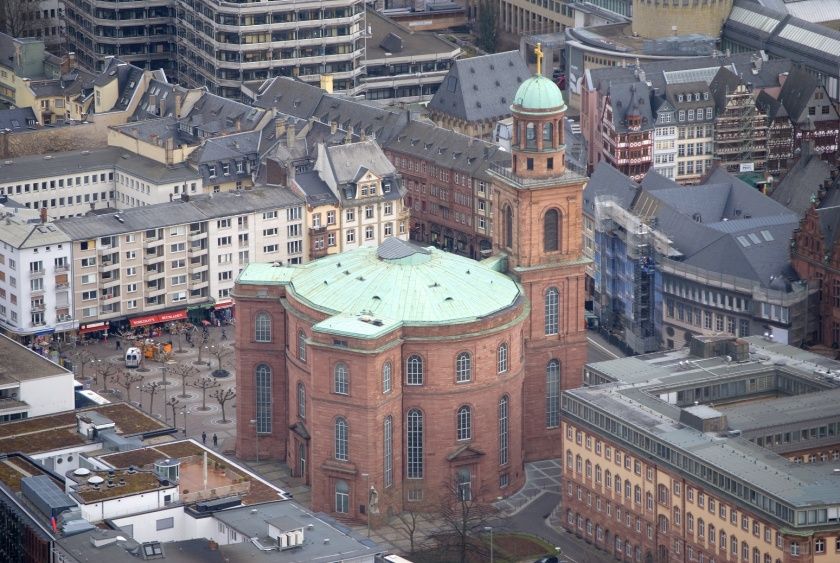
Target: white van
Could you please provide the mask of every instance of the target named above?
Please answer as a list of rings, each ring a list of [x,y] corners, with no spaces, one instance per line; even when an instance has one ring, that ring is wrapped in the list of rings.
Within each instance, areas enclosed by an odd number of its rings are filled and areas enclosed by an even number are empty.
[[[126,350],[125,355],[125,364],[127,368],[135,368],[139,367],[141,359],[141,352],[140,348],[135,347],[131,347]]]

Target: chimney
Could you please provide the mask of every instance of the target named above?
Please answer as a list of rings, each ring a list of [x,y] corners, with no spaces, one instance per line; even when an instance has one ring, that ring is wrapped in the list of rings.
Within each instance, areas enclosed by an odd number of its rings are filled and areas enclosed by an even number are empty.
[[[165,99],[160,99],[158,103],[158,115],[162,117],[165,113],[166,106]]]
[[[785,83],[789,75],[789,72],[785,72],[778,75],[778,81],[780,86],[784,86]]]
[[[42,224],[46,223],[48,218],[47,208],[45,207],[41,207],[40,210],[40,220]]]
[[[330,124],[330,131],[333,135],[337,132],[338,126],[338,125],[337,121],[332,120]]]
[[[286,143],[288,148],[294,148],[296,141],[296,134],[294,126],[286,126]]]
[[[285,119],[276,116],[275,121],[275,140],[279,140],[285,134],[287,126]]]
[[[181,113],[183,102],[183,93],[176,90],[175,95],[175,117],[179,119],[181,118]]]
[[[236,132],[241,132],[241,117],[237,117],[234,121],[234,128]]]
[[[172,165],[174,162],[174,138],[168,137],[165,141],[165,156],[167,165]]]
[[[352,138],[354,129],[352,125],[349,125],[347,131],[346,129],[345,138],[345,144],[349,144],[352,143],[353,139]]]

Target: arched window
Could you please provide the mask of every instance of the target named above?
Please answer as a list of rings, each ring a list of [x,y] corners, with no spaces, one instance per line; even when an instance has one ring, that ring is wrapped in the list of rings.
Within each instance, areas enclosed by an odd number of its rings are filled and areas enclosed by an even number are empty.
[[[335,484],[335,509],[336,513],[345,514],[349,513],[349,487],[346,481],[342,480],[337,480]]]
[[[390,362],[386,362],[383,366],[382,371],[382,379],[383,393],[387,393],[391,392],[392,388],[392,366]]]
[[[423,385],[424,381],[423,361],[421,357],[417,355],[411,355],[406,362],[406,385]]]
[[[550,121],[542,124],[543,148],[553,148],[553,125]]]
[[[385,417],[383,424],[383,463],[384,485],[386,488],[393,485],[393,420],[390,415]]]
[[[424,439],[423,416],[421,411],[417,409],[410,409],[407,414],[406,434],[407,456],[407,477],[410,479],[423,479],[423,474]]]
[[[460,383],[463,382],[467,382],[471,380],[471,358],[470,354],[466,352],[461,352],[456,358],[456,382]]]
[[[715,526],[714,525],[710,523],[708,526],[708,539],[709,543],[713,544],[715,543],[717,539]]]
[[[271,408],[272,386],[272,369],[266,364],[257,364],[255,371],[256,403],[256,409],[255,416],[257,433],[270,433],[272,430],[272,415]]]
[[[508,368],[508,348],[507,343],[503,343],[499,345],[497,353],[497,369],[498,373],[503,373],[507,372]]]
[[[471,439],[471,411],[470,407],[465,405],[458,409],[456,419],[456,426],[457,440],[462,441]]]
[[[504,209],[504,235],[503,239],[507,248],[512,248],[513,244],[513,211],[511,205],[506,205]]]
[[[545,335],[557,335],[559,331],[558,325],[559,309],[559,293],[558,289],[554,287],[550,287],[545,292],[544,319],[544,331]]]
[[[556,359],[549,362],[546,369],[546,428],[553,428],[559,426],[560,400],[560,362]]]
[[[306,419],[306,393],[304,384],[300,381],[297,386],[297,405],[298,417],[302,419]]]
[[[271,338],[272,324],[270,315],[266,312],[260,312],[255,317],[255,340],[258,342],[270,342]]]
[[[536,148],[536,129],[534,123],[527,123],[526,128],[526,148]]]
[[[306,334],[302,330],[298,332],[298,339],[297,343],[298,347],[298,357],[301,361],[306,362]]]
[[[340,362],[335,365],[334,372],[334,393],[341,394],[349,394],[349,373],[346,364]]]
[[[346,419],[342,417],[338,417],[335,421],[335,440],[334,447],[335,459],[341,461],[348,461],[348,425]]]
[[[719,533],[719,541],[720,549],[724,552],[726,551],[727,547],[727,535],[725,531],[721,530]]]
[[[505,395],[500,398],[498,409],[499,429],[499,465],[506,465],[509,461],[509,397]]]
[[[544,251],[548,252],[560,250],[560,212],[556,209],[550,209],[545,213],[544,220],[544,228],[543,232],[544,238]]]

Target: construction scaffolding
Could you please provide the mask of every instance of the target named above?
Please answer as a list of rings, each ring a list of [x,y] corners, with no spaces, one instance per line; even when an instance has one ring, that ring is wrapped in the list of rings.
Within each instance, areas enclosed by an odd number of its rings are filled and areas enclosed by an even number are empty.
[[[610,331],[636,353],[644,353],[657,350],[659,346],[659,337],[656,332],[656,319],[655,286],[657,257],[662,256],[672,258],[680,255],[666,236],[625,209],[612,196],[598,196],[595,201],[596,267],[597,312],[602,327]]]
[[[730,91],[727,87],[725,95],[725,108],[715,117],[714,148],[715,158],[731,173],[762,171],[766,169],[768,146],[768,122],[766,113],[757,107],[752,95],[751,86],[740,84]]]

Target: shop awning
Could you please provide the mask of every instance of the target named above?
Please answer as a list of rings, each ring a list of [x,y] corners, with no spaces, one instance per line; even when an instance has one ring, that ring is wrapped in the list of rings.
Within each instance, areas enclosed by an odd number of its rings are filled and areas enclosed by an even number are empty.
[[[103,331],[108,330],[109,326],[109,321],[102,321],[100,322],[92,323],[81,325],[78,331],[78,334],[81,335],[89,333]]]
[[[173,321],[187,318],[187,309],[177,311],[161,313],[155,315],[151,315],[129,319],[129,323],[132,328]]]
[[[222,301],[218,302],[214,305],[214,309],[217,310],[229,308],[234,306],[234,304],[233,300],[225,300],[227,301]]]

